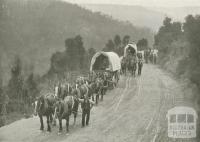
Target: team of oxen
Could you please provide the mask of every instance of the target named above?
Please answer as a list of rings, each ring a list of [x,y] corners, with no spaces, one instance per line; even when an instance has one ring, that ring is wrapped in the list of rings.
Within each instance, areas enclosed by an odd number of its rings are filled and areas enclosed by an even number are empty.
[[[71,114],[73,114],[74,118],[74,125],[76,124],[76,120],[77,114],[79,110],[79,104],[81,104],[82,114],[82,127],[89,124],[90,113],[90,109],[91,109],[93,105],[98,104],[99,99],[103,100],[103,96],[104,96],[108,87],[106,84],[108,84],[109,78],[108,74],[104,73],[102,74],[98,74],[92,73],[91,79],[92,78],[94,79],[92,80],[87,79],[89,78],[82,77],[78,77],[76,81],[73,83],[62,83],[64,84],[58,83],[55,87],[55,93],[44,96],[46,95],[41,95],[35,102],[35,114],[38,114],[40,121],[41,125],[40,130],[44,130],[43,116],[46,116],[47,120],[47,131],[51,132],[51,124],[56,124],[54,119],[58,118],[59,124],[59,132],[63,131],[62,130],[62,120],[65,119],[66,121],[66,132],[69,132],[69,119]],[[112,83],[112,81],[109,82]]]
[[[116,53],[112,52],[97,52],[93,57],[91,61],[90,72],[87,77],[77,77],[77,79],[70,84],[66,79],[65,83],[57,82],[59,83],[55,84],[54,91],[52,94],[42,95],[38,97],[34,104],[34,113],[39,116],[40,120],[40,130],[44,130],[43,116],[46,116],[47,120],[47,131],[51,132],[51,126],[56,124],[56,119],[58,119],[59,125],[59,133],[63,131],[62,124],[62,119],[66,120],[66,132],[69,133],[69,120],[71,115],[73,115],[74,121],[73,125],[75,125],[77,116],[78,113],[82,113],[82,127],[89,125],[90,113],[91,108],[95,105],[98,105],[99,100],[103,100],[103,98],[109,88],[115,88],[119,80],[120,73],[126,75],[127,69],[131,74],[135,76],[137,67],[138,65],[138,74],[141,75],[141,74],[145,52],[143,51],[137,51],[137,48],[135,44],[128,44],[125,48],[124,53],[124,57],[120,59]],[[100,65],[102,66],[101,71],[94,66],[100,66],[96,63],[100,62],[100,63],[105,61],[101,61],[103,57],[108,61],[108,65],[104,64]]]
[[[128,44],[125,48],[124,52],[124,56],[122,57],[121,58],[121,73],[125,75],[127,74],[127,70],[128,71],[132,74],[131,75],[135,77],[136,76],[136,72],[138,69],[138,75],[141,75],[142,71],[143,65],[144,62],[148,63],[149,61],[154,64],[156,64],[158,54],[158,50],[154,49],[143,50],[141,51],[137,51],[137,47],[136,44],[132,43],[134,44]]]
[[[69,120],[71,115],[75,116],[74,117],[74,125],[76,124],[76,120],[78,112],[82,113],[82,127],[89,124],[90,115],[90,111],[93,105],[98,105],[99,100],[103,101],[103,97],[108,89],[109,88],[115,88],[119,79],[119,71],[121,67],[120,62],[118,62],[118,65],[116,64],[111,67],[111,69],[115,68],[115,71],[106,70],[100,71],[94,71],[91,67],[91,71],[87,77],[79,77],[72,83],[67,82],[63,83],[59,82],[55,85],[54,93],[46,95],[42,95],[38,97],[34,104],[34,113],[39,116],[41,125],[39,130],[44,130],[43,116],[47,117],[47,131],[51,132],[51,124],[56,125],[56,117],[59,122],[59,133],[63,131],[62,124],[62,120],[65,119],[66,121],[66,132],[69,133]],[[115,58],[117,54],[109,52],[110,53],[99,52],[101,53],[96,55],[101,55],[108,56],[112,58],[114,54]],[[117,60],[111,59],[112,61]]]

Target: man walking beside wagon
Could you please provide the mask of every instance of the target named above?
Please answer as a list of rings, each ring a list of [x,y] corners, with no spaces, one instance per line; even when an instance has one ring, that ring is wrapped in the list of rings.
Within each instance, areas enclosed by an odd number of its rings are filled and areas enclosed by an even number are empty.
[[[142,54],[138,54],[138,75],[141,75],[142,71],[143,64],[144,62],[143,55]]]
[[[89,125],[90,116],[90,112],[92,108],[92,106],[95,104],[87,95],[84,99],[80,100],[82,104],[81,106],[82,108],[82,127],[85,127],[86,124],[86,126]]]

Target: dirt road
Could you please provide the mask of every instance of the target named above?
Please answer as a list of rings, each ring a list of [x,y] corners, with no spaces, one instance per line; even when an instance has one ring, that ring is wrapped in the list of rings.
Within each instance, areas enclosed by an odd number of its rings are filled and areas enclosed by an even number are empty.
[[[167,74],[153,65],[144,65],[142,76],[134,78],[129,76],[125,77],[121,77],[119,84],[114,90],[108,92],[104,98],[104,101],[100,103],[96,108],[96,106],[92,109],[90,125],[84,128],[81,128],[81,113],[79,116],[76,126],[72,126],[73,119],[71,118],[69,135],[65,135],[65,131],[60,135],[58,135],[58,126],[54,127],[51,133],[43,132],[39,131],[40,124],[38,118],[36,117],[28,119],[23,119],[1,128],[0,129],[0,142],[42,142],[46,141],[51,142],[104,142],[142,142],[159,141],[166,137],[166,126],[167,122],[165,118],[167,109],[168,109],[178,104],[183,102],[183,98],[180,85]],[[64,127],[65,121],[63,125]]]

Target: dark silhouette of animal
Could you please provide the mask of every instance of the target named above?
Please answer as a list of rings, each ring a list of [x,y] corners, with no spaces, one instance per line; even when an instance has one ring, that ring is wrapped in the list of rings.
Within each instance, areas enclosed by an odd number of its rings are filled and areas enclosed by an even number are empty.
[[[127,66],[127,62],[125,57],[123,57],[121,61],[121,73],[125,75],[126,75]]]
[[[71,95],[72,90],[72,86],[68,83],[62,83],[64,84],[59,83],[56,87],[55,85],[55,96],[59,98],[60,99],[64,99],[66,96]]]
[[[97,106],[99,101],[99,96],[101,96],[101,100],[103,100],[103,95],[102,91],[103,87],[103,80],[101,78],[97,78],[95,82],[96,83],[95,92],[96,95],[95,102]]]
[[[131,74],[131,75],[135,77],[136,76],[137,64],[137,58],[138,57],[134,56],[130,58],[129,61],[128,65],[128,69]]]
[[[54,111],[54,105],[56,101],[54,95],[49,95],[45,96],[43,95],[38,98],[37,99],[35,102],[35,107],[34,111],[35,115],[38,115],[40,119],[41,127],[40,125],[40,130],[44,130],[43,116],[46,116],[47,120],[47,131],[51,132],[51,129],[50,122],[53,122],[53,116],[52,118]]]
[[[138,61],[138,75],[141,75],[143,65],[143,61],[144,60],[140,59]]]
[[[62,132],[63,128],[62,127],[62,120],[65,119],[66,121],[66,131],[68,134],[69,130],[69,121],[71,113],[72,113],[73,103],[74,99],[73,101],[73,96],[67,96],[63,99],[65,100],[60,100],[56,102],[55,107],[55,112],[57,115],[59,122],[59,132]]]

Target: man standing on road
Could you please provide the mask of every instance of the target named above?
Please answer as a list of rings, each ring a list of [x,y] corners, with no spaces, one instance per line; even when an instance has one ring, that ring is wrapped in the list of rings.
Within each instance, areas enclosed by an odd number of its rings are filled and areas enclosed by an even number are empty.
[[[88,125],[89,125],[90,113],[91,108],[92,110],[92,106],[95,104],[92,100],[91,101],[87,95],[86,97],[83,98],[85,99],[80,99],[80,100],[82,103],[82,127],[86,126],[85,125],[85,124]]]
[[[143,64],[144,60],[143,62],[143,58],[142,54],[140,54],[138,60],[138,75],[141,75]]]

